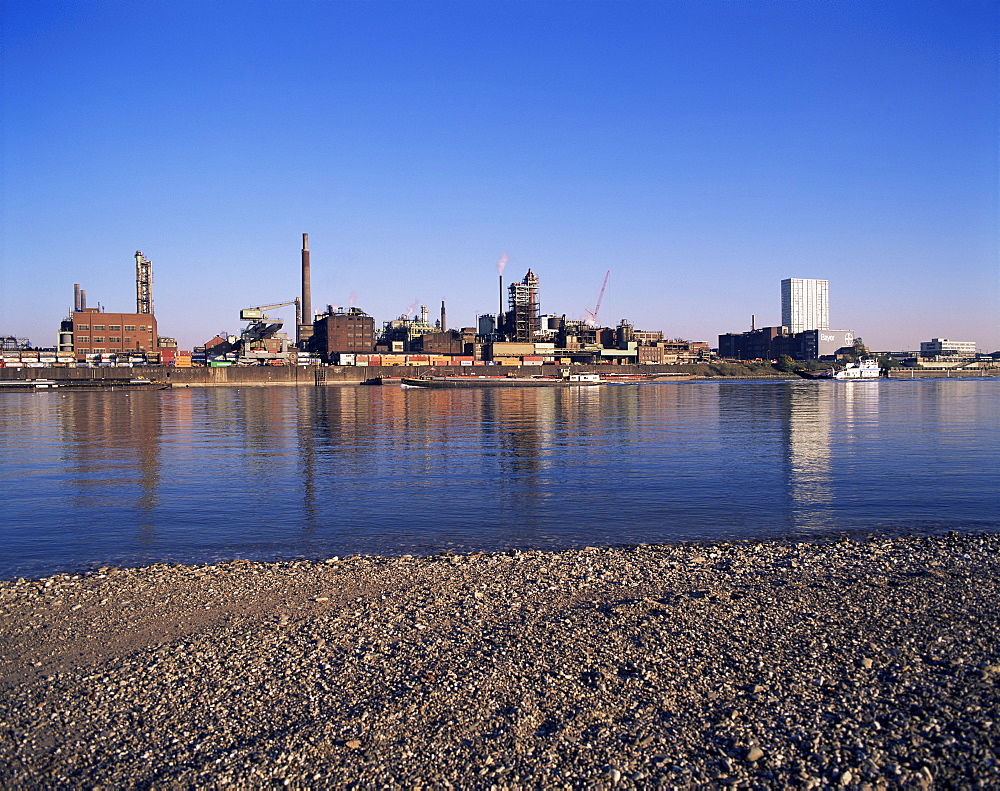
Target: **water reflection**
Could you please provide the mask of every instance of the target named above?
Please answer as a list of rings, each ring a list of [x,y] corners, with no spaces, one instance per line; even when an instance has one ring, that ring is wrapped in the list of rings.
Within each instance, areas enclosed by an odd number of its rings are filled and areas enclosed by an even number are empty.
[[[61,474],[67,478],[68,488],[74,494],[70,514],[80,515],[97,512],[111,519],[116,511],[127,511],[141,543],[152,544],[158,535],[155,514],[159,502],[161,416],[156,392],[110,393],[77,393],[58,402],[57,422],[58,440],[61,451]]]
[[[1000,410],[993,382],[883,381],[850,383],[780,382],[703,382],[595,387],[446,391],[350,386],[181,389],[147,393],[6,394],[0,414],[0,463],[12,485],[6,493],[1,569],[64,568],[74,563],[341,555],[356,552],[400,553],[732,538],[852,530],[1000,524],[992,505],[1000,482],[996,431]]]
[[[831,474],[831,436],[832,422],[836,413],[829,383],[807,383],[784,389],[788,399],[787,445],[788,449],[788,488],[792,502],[791,523],[793,529],[811,530],[829,528],[833,521],[830,511],[833,501]]]

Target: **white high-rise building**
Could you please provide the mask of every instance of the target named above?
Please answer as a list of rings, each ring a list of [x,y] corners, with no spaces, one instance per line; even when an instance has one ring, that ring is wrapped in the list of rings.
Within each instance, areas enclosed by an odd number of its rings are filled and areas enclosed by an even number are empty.
[[[796,333],[811,330],[829,329],[829,280],[788,278],[781,281],[781,294],[782,326],[788,327],[791,333]]]

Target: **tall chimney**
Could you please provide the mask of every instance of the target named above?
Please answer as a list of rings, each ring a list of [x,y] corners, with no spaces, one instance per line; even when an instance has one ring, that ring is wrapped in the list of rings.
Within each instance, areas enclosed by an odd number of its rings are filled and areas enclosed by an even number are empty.
[[[81,289],[80,294],[80,311],[86,310],[87,306],[86,294],[86,290]]]
[[[447,331],[446,312],[445,306],[445,302],[446,301],[442,300],[441,307],[441,331],[443,332]]]
[[[309,234],[305,233],[302,236],[302,297],[297,300],[296,311],[298,315],[295,321],[295,337],[296,345],[301,349],[305,348],[312,337],[312,323],[313,319],[312,310],[312,292],[311,273],[309,269]]]
[[[303,232],[302,261],[302,314],[304,323],[311,323],[312,319],[311,300],[311,283],[310,252],[308,246],[308,234]]]
[[[79,284],[74,284],[74,312],[79,312],[81,309],[81,290]]]

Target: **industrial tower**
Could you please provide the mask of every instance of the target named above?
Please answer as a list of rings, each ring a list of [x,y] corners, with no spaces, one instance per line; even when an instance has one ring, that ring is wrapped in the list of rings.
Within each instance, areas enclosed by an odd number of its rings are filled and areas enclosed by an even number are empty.
[[[136,251],[135,255],[136,265],[136,313],[149,315],[153,314],[152,287],[152,265],[150,261],[145,259],[141,251]]]
[[[540,328],[540,315],[538,297],[539,279],[530,268],[522,281],[512,283],[509,287],[509,295],[511,340],[518,342],[531,342]]]

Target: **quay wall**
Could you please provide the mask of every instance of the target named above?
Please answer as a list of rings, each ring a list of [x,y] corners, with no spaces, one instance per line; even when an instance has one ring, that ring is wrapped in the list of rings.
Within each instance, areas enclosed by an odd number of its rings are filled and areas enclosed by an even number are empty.
[[[157,366],[144,366],[133,368],[0,368],[0,380],[42,379],[69,380],[114,379],[141,377],[167,382],[175,387],[356,385],[383,377],[417,376],[431,371],[431,366],[279,366],[174,368]],[[763,373],[725,364],[721,372],[703,364],[687,365],[630,365],[600,366],[570,365],[574,372],[588,373],[660,375],[667,379],[672,375],[686,377],[752,380],[759,379],[796,379],[795,375],[776,372]],[[437,375],[504,375],[512,372],[519,376],[551,375],[564,366],[531,365],[518,367],[482,366],[433,366],[433,373]],[[998,377],[1000,368],[957,370],[895,368],[890,370],[890,378],[919,378]]]
[[[995,378],[1000,377],[1000,368],[996,367],[992,368],[944,369],[910,368],[900,368],[889,369],[889,378],[899,379],[924,378],[955,378],[986,377]]]
[[[689,377],[719,376],[723,378],[796,378],[790,375],[773,372],[761,374],[742,367],[726,366],[734,369],[722,375],[705,365],[573,365],[569,366],[529,365],[516,367],[500,366],[438,366],[297,366],[203,367],[179,368],[158,366],[89,368],[0,368],[0,379],[43,379],[64,380],[114,379],[140,377],[167,382],[176,387],[322,385],[355,385],[385,377],[415,377],[432,371],[436,375],[479,376],[501,376],[512,373],[518,376],[553,375],[561,368],[568,367],[578,373],[631,374]]]

